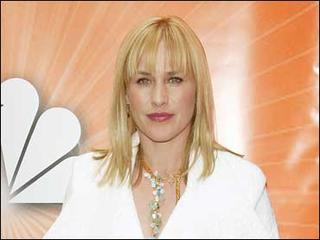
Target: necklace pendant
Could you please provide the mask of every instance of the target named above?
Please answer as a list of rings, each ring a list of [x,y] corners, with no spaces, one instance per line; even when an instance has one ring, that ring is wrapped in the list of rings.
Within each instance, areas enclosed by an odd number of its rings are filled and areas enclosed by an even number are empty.
[[[163,196],[165,192],[164,190],[164,186],[163,181],[161,177],[158,172],[153,173],[155,174],[149,173],[145,173],[144,176],[148,179],[150,180],[151,186],[153,190],[152,193],[154,197],[153,198],[149,203],[151,222],[150,226],[152,231],[152,236],[153,238],[157,238],[160,232],[161,226],[162,224],[161,215],[159,211],[160,209],[160,200],[163,199]]]

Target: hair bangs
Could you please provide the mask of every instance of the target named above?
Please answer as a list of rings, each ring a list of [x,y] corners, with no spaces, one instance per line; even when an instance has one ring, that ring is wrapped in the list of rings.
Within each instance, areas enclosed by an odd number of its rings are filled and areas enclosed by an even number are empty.
[[[137,39],[133,43],[127,59],[125,69],[127,70],[126,74],[128,82],[138,71],[139,65],[143,57],[146,64],[143,70],[151,73],[155,72],[157,61],[156,63],[157,54],[160,42],[163,41],[167,52],[166,56],[169,61],[168,62],[172,71],[180,72],[184,74],[193,74],[192,67],[192,61],[190,45],[184,37],[182,32],[178,29],[174,27],[166,25],[162,28],[158,27],[151,28],[143,34],[138,35]]]
[[[169,27],[164,33],[164,39],[165,43],[171,68],[176,71],[181,72],[184,74],[192,74],[193,76],[192,66],[192,62],[190,45],[189,44],[185,38],[183,33],[173,26]]]

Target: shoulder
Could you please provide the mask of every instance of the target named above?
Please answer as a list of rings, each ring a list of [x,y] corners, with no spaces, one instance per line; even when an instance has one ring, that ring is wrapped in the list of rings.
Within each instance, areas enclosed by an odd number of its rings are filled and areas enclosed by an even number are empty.
[[[217,151],[216,165],[217,167],[222,169],[226,174],[234,176],[240,176],[241,178],[248,179],[254,178],[255,179],[263,184],[266,180],[265,176],[263,172],[260,167],[249,159],[245,157],[243,158],[229,152],[223,151]]]
[[[216,179],[219,179],[221,184],[224,188],[231,189],[239,196],[242,198],[243,197],[253,204],[255,204],[265,187],[266,182],[266,178],[264,173],[261,168],[250,160],[244,157],[244,158],[231,153],[230,152],[218,151],[215,166],[216,168],[213,177],[216,173]]]
[[[83,188],[89,187],[96,186],[98,181],[101,176],[101,170],[105,166],[106,160],[96,160],[94,159],[95,153],[93,152],[89,152],[76,156],[72,157],[73,159],[73,164],[71,182],[70,180],[71,187],[73,192],[83,192]]]
[[[79,174],[81,174],[88,175],[93,173],[101,163],[101,160],[95,160],[94,157],[95,156],[94,152],[88,152],[77,156],[73,156],[74,160],[73,170]]]

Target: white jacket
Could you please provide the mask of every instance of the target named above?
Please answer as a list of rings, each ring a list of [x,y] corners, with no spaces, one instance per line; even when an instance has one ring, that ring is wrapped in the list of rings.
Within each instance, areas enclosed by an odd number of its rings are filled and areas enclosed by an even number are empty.
[[[218,151],[214,173],[204,181],[198,181],[202,168],[202,160],[200,156],[197,162],[189,173],[187,186],[181,198],[173,211],[159,237],[160,238],[271,238],[279,238],[278,230],[275,218],[265,186],[266,179],[262,171],[255,165],[249,161],[227,152]],[[133,199],[131,188],[126,185],[120,186],[104,186],[99,188],[96,184],[102,175],[103,171],[96,175],[96,171],[103,162],[96,160],[92,160],[92,153],[87,153],[76,157],[72,176],[61,213],[43,238],[60,238],[144,238]],[[134,164],[139,138],[136,132],[132,140],[132,164]]]

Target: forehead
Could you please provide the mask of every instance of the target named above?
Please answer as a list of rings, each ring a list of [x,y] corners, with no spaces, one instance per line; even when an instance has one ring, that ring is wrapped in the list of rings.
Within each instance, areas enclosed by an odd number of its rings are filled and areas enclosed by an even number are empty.
[[[191,56],[190,51],[188,45],[181,41],[177,41],[174,39],[158,39],[154,40],[152,39],[144,39],[140,44],[136,44],[136,46],[131,48],[130,52],[126,61],[125,68],[124,70],[127,77],[125,78],[128,80],[132,77],[136,75],[139,71],[144,72],[156,74],[160,74],[173,72],[177,73],[178,72],[184,75],[192,75],[193,69]]]
[[[165,46],[163,41],[161,41],[156,51],[152,52],[143,53],[140,58],[138,64],[138,68],[140,69],[147,68],[148,63],[150,63],[151,58],[155,61],[156,65],[156,67],[169,68],[171,67],[170,60],[170,56],[169,51]]]
[[[166,75],[172,76],[174,75],[183,74],[183,69],[172,61],[170,58],[169,50],[166,48],[163,42],[161,42],[157,50],[151,58],[150,57],[150,53],[148,54],[142,54],[137,66],[136,73],[137,74],[147,76],[152,75],[152,73],[162,73]],[[153,59],[154,63],[155,64],[150,64]]]

